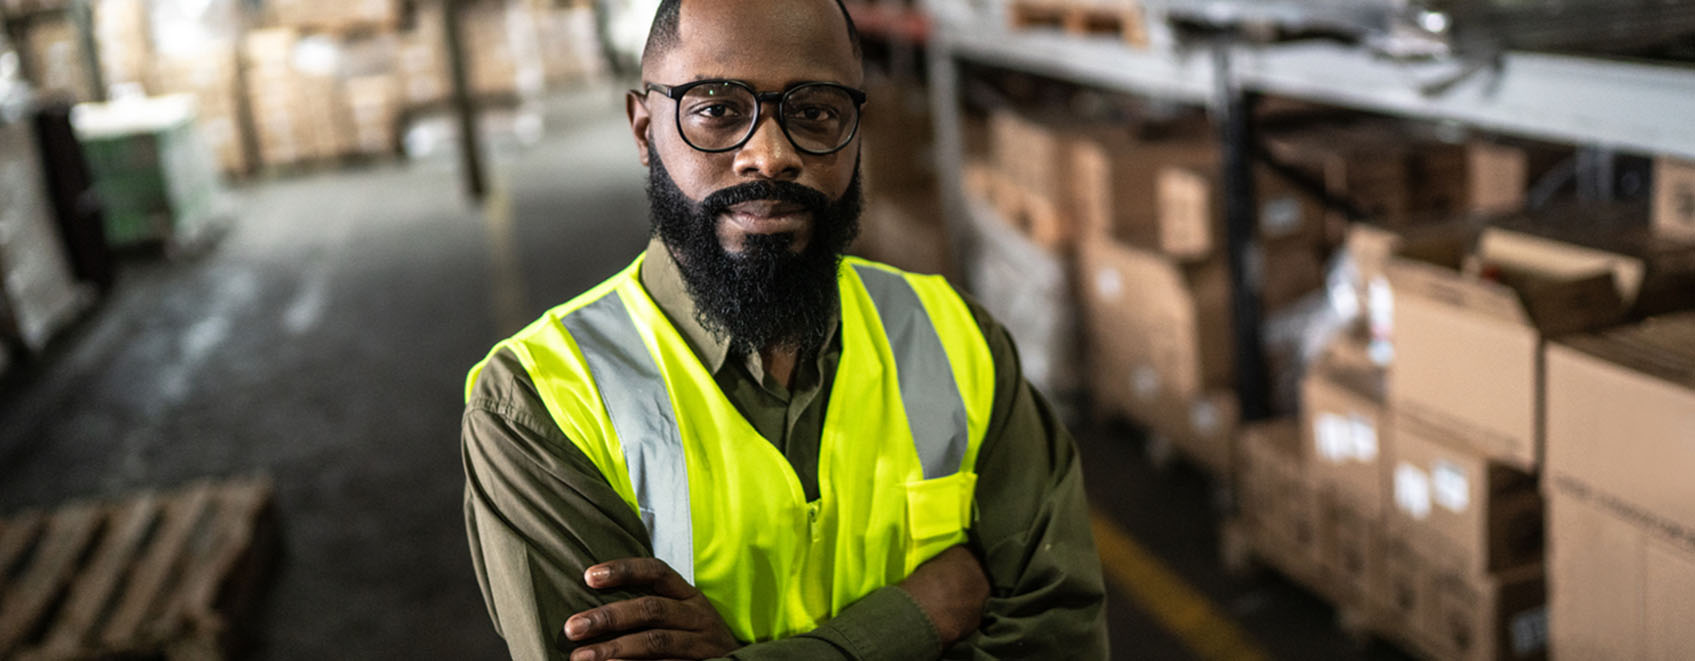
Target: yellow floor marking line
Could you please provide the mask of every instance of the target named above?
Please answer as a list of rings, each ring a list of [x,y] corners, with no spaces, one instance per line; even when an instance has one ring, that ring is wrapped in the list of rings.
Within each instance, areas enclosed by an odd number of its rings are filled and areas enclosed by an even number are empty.
[[[1107,582],[1120,594],[1130,597],[1142,611],[1155,618],[1162,627],[1176,636],[1180,642],[1199,658],[1208,661],[1265,661],[1269,655],[1217,607],[1132,538],[1106,515],[1091,508],[1091,525]]]
[[[492,267],[492,294],[491,301],[493,317],[498,326],[499,335],[503,336],[516,332],[526,324],[524,306],[527,295],[516,250],[510,193],[505,185],[497,183],[489,191],[484,214]]]

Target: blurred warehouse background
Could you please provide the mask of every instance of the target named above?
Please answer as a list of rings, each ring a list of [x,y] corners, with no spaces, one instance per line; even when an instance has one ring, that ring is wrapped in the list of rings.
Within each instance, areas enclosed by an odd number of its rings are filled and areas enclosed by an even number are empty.
[[[1115,659],[1695,659],[1695,266],[1695,1],[1668,0],[848,0],[866,47],[869,102],[862,130],[868,199],[857,253],[915,271],[946,274],[1012,330],[1027,374],[1067,415],[1084,454],[1096,537],[1109,581]],[[499,338],[620,269],[647,241],[645,180],[622,112],[656,0],[0,0],[0,658],[501,658],[505,653],[476,588],[463,531],[458,435],[464,373]]]

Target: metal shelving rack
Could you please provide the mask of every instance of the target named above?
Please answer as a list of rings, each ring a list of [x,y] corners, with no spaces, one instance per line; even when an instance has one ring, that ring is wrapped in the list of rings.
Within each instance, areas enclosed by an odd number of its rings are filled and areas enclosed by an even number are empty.
[[[973,254],[972,207],[964,197],[960,168],[964,152],[961,124],[960,63],[971,62],[1071,81],[1097,88],[1208,107],[1222,139],[1228,255],[1235,292],[1236,346],[1242,371],[1238,388],[1244,420],[1269,414],[1259,338],[1257,284],[1245,277],[1252,247],[1252,104],[1263,93],[1421,120],[1447,122],[1497,133],[1575,145],[1602,153],[1617,151],[1695,157],[1695,69],[1634,61],[1508,51],[1482,59],[1395,60],[1361,48],[1326,41],[1254,45],[1225,41],[1139,50],[1110,37],[1088,37],[1049,30],[1011,31],[1001,3],[982,0],[925,0],[932,23],[928,38],[928,68],[942,200],[957,255]]]

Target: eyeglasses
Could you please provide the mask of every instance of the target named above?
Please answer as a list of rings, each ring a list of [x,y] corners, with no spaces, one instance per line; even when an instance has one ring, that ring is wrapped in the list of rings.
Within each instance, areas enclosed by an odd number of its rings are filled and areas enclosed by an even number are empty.
[[[739,149],[750,139],[758,127],[762,106],[768,102],[775,103],[778,109],[777,122],[791,143],[802,152],[815,155],[827,155],[843,149],[855,136],[860,120],[860,111],[867,98],[863,91],[834,83],[810,82],[794,85],[780,92],[759,92],[741,81],[713,79],[697,81],[675,86],[646,83],[645,90],[662,93],[676,103],[675,118],[679,132],[690,146],[702,152],[715,153]]]

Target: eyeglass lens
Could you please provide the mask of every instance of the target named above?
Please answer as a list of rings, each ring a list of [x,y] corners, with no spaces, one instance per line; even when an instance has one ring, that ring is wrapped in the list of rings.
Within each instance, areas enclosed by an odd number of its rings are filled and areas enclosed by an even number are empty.
[[[728,83],[709,83],[690,88],[679,101],[678,112],[679,125],[685,139],[696,148],[704,150],[725,150],[739,145],[751,132],[757,111],[757,100],[751,91],[742,86]],[[852,136],[857,124],[858,106],[846,91],[829,85],[806,85],[789,90],[778,107],[784,130],[797,147],[809,152],[830,152],[842,147]]]

